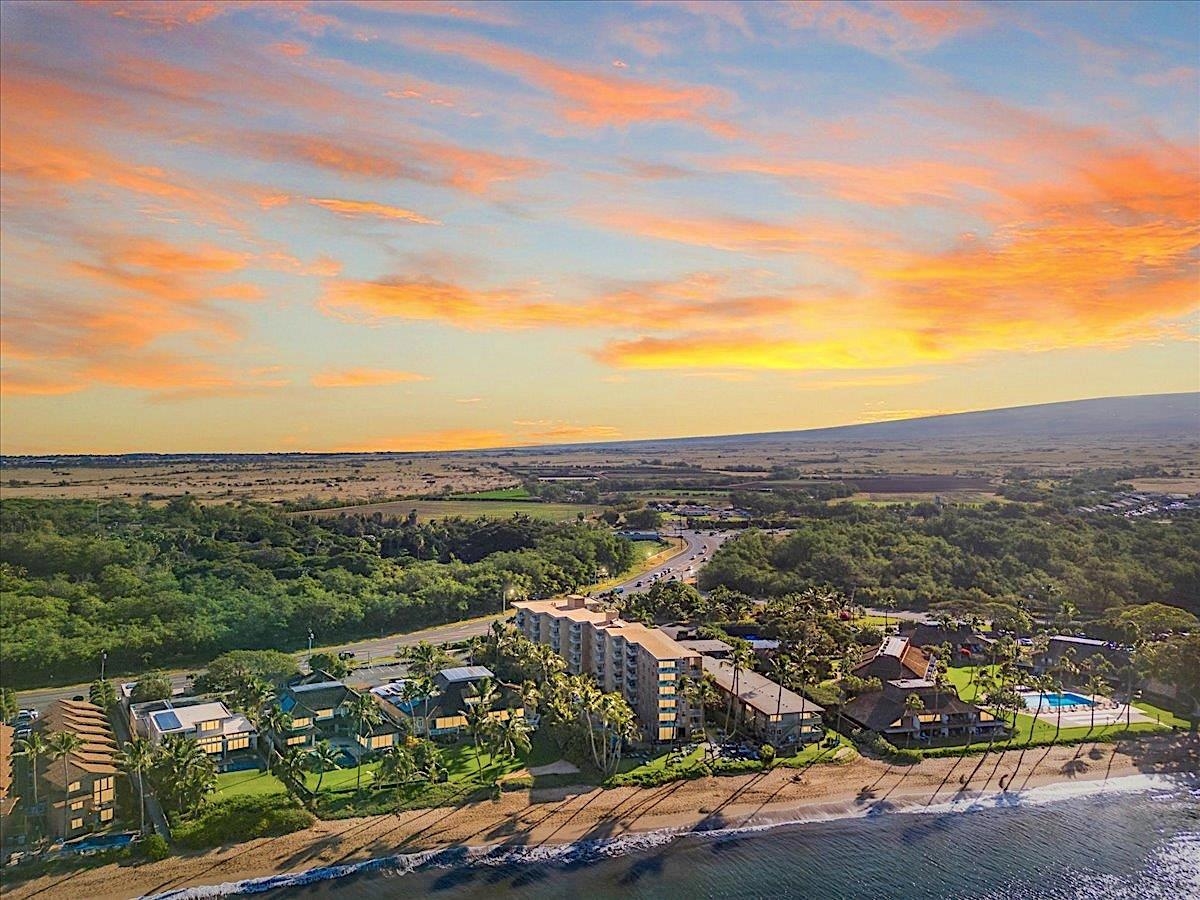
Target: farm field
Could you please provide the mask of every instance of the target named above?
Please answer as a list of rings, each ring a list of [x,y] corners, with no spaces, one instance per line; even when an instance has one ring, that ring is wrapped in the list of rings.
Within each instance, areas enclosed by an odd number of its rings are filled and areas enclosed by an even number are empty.
[[[435,500],[413,499],[321,509],[291,513],[296,516],[328,517],[348,513],[370,515],[378,512],[388,516],[407,516],[411,510],[415,510],[420,521],[457,516],[468,518],[481,516],[507,519],[518,512],[536,518],[560,521],[575,519],[580,512],[589,517],[601,512],[601,507],[593,505],[533,502],[517,500]]]

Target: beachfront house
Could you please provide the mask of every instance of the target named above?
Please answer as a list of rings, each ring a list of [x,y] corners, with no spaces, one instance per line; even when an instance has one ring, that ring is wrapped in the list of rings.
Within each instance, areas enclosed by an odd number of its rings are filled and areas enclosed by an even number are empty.
[[[478,696],[476,688],[483,679],[490,679],[496,695],[489,718],[495,721],[504,721],[513,716],[524,717],[525,713],[519,691],[513,687],[499,682],[491,670],[483,666],[461,666],[442,670],[433,678],[433,692],[428,698],[415,696],[407,692],[405,682],[395,682],[372,689],[372,694],[376,695],[391,715],[408,721],[413,734],[424,737],[427,720],[429,737],[454,737],[463,732],[467,725],[466,713]]]
[[[847,702],[843,708],[843,716],[858,726],[877,733],[896,743],[903,744],[943,739],[974,737],[984,738],[1005,730],[1005,723],[986,710],[960,699],[954,687],[948,683],[940,685],[929,679],[905,678],[885,681],[881,690],[859,695]]]
[[[129,733],[138,735],[158,746],[167,735],[176,735],[192,740],[222,768],[238,759],[251,757],[255,752],[258,732],[246,716],[232,712],[220,701],[191,697],[182,697],[134,704],[129,707]]]
[[[916,623],[901,623],[900,636],[908,639],[911,645],[919,648],[936,647],[946,644],[950,646],[956,658],[977,659],[984,656],[993,643],[994,639],[978,634],[967,622],[953,622],[944,624],[932,621]]]
[[[380,704],[383,721],[361,730],[353,712],[354,704],[363,694],[319,669],[308,674],[296,676],[286,682],[279,694],[279,708],[290,716],[290,725],[284,733],[271,736],[275,742],[286,747],[310,748],[319,740],[325,739],[336,745],[350,745],[356,752],[379,750],[399,744],[407,733],[406,725]]]
[[[1070,654],[1075,664],[1097,664],[1102,660],[1107,662],[1113,670],[1117,671],[1128,665],[1130,659],[1129,652],[1113,642],[1067,635],[1056,635],[1049,638],[1046,649],[1035,656],[1033,663],[1035,672],[1053,671],[1060,666],[1064,656]]]

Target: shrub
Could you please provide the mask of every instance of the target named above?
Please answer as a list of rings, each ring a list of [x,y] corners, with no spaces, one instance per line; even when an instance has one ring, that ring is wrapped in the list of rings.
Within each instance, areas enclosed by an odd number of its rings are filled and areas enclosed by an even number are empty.
[[[155,832],[143,840],[141,844],[141,852],[147,858],[154,861],[159,861],[167,858],[170,854],[170,849],[165,839]]]
[[[264,837],[283,835],[309,827],[315,819],[288,795],[275,794],[262,796],[242,796],[211,803],[195,819],[180,824],[174,831],[176,842],[183,848],[202,849]]]
[[[740,774],[761,771],[764,767],[763,761],[750,759],[718,759],[711,766],[713,775],[732,774]]]
[[[769,767],[775,759],[776,755],[776,751],[775,747],[769,744],[764,744],[760,749],[760,753],[764,767]]]
[[[520,776],[506,779],[500,782],[500,789],[504,792],[512,792],[532,789],[534,781],[532,776]]]

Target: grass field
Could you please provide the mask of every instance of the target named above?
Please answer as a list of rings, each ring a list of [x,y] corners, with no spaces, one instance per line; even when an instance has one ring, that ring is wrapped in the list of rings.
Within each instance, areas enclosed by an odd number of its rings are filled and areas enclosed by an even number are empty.
[[[226,799],[237,796],[258,796],[285,793],[287,788],[272,774],[255,770],[222,773],[217,776],[216,799]]]
[[[309,511],[292,514],[297,515],[319,517],[331,517],[346,513],[369,515],[379,512],[386,516],[405,517],[412,510],[416,510],[418,518],[423,521],[456,516],[467,518],[480,517],[509,518],[518,512],[535,518],[561,521],[574,520],[581,511],[589,517],[598,513],[601,508],[596,506],[556,503],[546,503],[516,500],[437,500],[413,499]]]
[[[532,496],[524,486],[512,487],[467,493],[453,494],[448,499],[457,500],[484,500],[488,501],[507,500],[533,500]]]

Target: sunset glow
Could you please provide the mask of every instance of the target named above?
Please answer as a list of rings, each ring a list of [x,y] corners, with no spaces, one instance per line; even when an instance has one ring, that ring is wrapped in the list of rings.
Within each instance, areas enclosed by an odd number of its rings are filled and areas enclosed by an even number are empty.
[[[424,450],[778,430],[1088,397],[1200,390],[1200,301],[1199,8],[1196,4],[722,3],[569,4],[361,3],[4,3],[1,146],[3,185],[3,452]]]

